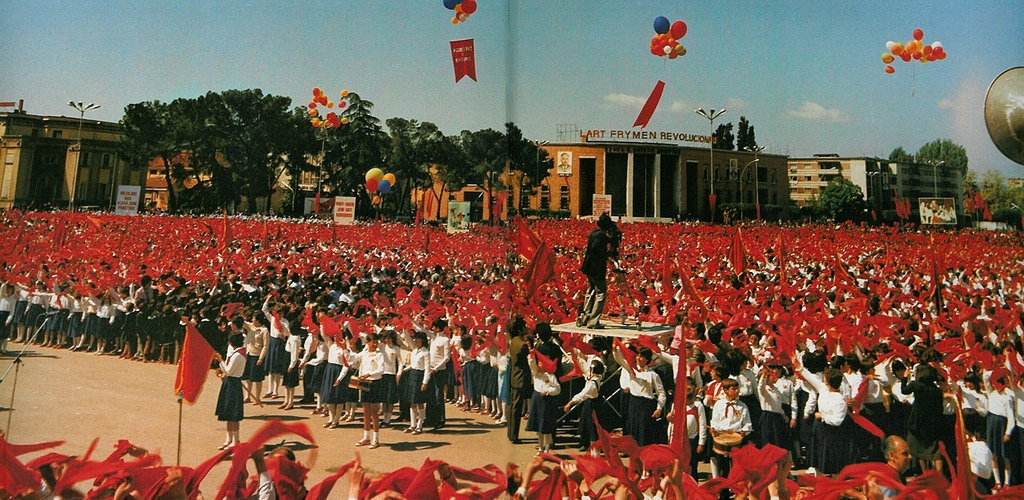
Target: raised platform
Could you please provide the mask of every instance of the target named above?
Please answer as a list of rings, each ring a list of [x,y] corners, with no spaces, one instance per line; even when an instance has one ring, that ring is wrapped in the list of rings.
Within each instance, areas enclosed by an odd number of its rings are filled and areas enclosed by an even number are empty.
[[[665,334],[671,334],[674,330],[672,326],[650,322],[642,322],[639,329],[637,327],[635,323],[628,323],[624,325],[621,323],[603,322],[604,329],[591,329],[578,326],[573,322],[555,325],[551,325],[553,331],[575,333],[596,336],[613,337],[631,339],[636,338],[641,335],[654,336]]]

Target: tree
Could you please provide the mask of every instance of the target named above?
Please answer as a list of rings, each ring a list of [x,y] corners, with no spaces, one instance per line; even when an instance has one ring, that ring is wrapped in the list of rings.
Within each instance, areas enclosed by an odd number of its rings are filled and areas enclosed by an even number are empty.
[[[420,123],[415,120],[409,120],[395,117],[387,120],[386,124],[390,132],[390,146],[387,158],[387,164],[391,173],[398,179],[398,213],[403,212],[408,201],[411,190],[416,187],[427,189],[431,188],[431,178],[429,169],[439,149],[438,144],[445,138],[436,125],[429,122]]]
[[[493,205],[495,185],[497,181],[497,174],[504,171],[508,151],[505,147],[505,136],[500,132],[489,128],[475,132],[463,131],[460,138],[467,159],[470,165],[470,180],[487,187],[488,201]]]
[[[174,213],[177,209],[177,200],[175,187],[172,180],[172,172],[176,168],[179,151],[171,134],[169,119],[168,105],[159,101],[148,101],[128,105],[120,122],[123,132],[119,145],[119,155],[130,165],[147,170],[151,160],[158,157],[165,165],[164,178],[168,195],[168,211]]]
[[[720,124],[714,135],[715,139],[714,148],[718,150],[735,150],[734,140],[735,138],[732,132],[733,124],[730,122],[725,124]]]
[[[968,171],[968,159],[966,151],[964,147],[957,144],[948,139],[936,139],[936,140],[925,144],[921,146],[917,153],[917,161],[928,163],[944,161],[946,168],[956,168],[962,175],[966,175]]]
[[[518,187],[520,195],[520,202],[515,206],[520,207],[523,190],[528,181],[531,190],[540,186],[544,179],[548,178],[553,163],[546,150],[540,147],[537,142],[525,138],[519,128],[512,122],[507,122],[505,126],[505,149],[511,181],[518,181]]]
[[[897,146],[889,155],[889,160],[893,162],[902,163],[914,163],[914,157],[910,153],[906,152],[902,146]]]
[[[745,116],[741,116],[738,125],[736,140],[736,146],[738,150],[753,149],[757,147],[754,128],[748,121]]]
[[[373,103],[353,92],[348,93],[348,106],[340,115],[347,123],[334,130],[328,142],[324,162],[324,172],[327,184],[333,188],[334,194],[348,193],[365,195],[368,207],[369,198],[362,186],[365,172],[372,168],[385,166],[384,159],[390,143],[388,135],[380,125],[380,120],[371,114]]]
[[[818,200],[818,207],[821,214],[832,220],[839,221],[855,219],[861,215],[865,207],[864,197],[859,187],[849,180],[841,177],[837,177],[830,181],[820,194]]]

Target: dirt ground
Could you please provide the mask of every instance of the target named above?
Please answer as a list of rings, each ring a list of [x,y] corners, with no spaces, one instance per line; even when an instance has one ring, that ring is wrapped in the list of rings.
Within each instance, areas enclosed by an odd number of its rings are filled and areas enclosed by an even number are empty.
[[[179,463],[179,410],[181,416],[180,465],[193,466],[212,456],[225,437],[224,424],[215,420],[214,411],[220,380],[211,374],[195,406],[179,406],[174,391],[175,365],[144,363],[88,353],[29,346],[15,371],[12,353],[0,357],[0,374],[8,373],[0,382],[0,425],[11,443],[24,444],[58,440],[67,442],[53,451],[71,455],[82,455],[94,439],[99,439],[94,457],[104,458],[121,438],[161,455],[165,464]],[[496,425],[492,418],[460,411],[453,405],[447,405],[448,422],[445,428],[415,436],[401,432],[402,427],[381,430],[381,447],[373,450],[353,446],[363,435],[359,420],[334,430],[322,429],[323,417],[311,414],[307,405],[287,411],[277,409],[277,403],[260,408],[248,405],[240,428],[243,441],[269,419],[307,423],[316,439],[316,463],[310,463],[312,445],[292,436],[287,440],[301,462],[311,468],[306,485],[315,484],[351,459],[358,448],[368,474],[384,472],[407,466],[420,467],[426,458],[440,459],[464,468],[510,462],[524,464],[534,455],[535,440],[523,430],[523,444],[509,444],[504,426]],[[203,484],[203,492],[216,491],[228,467],[224,464],[216,467]],[[21,350],[22,344],[9,344],[8,350]],[[44,452],[21,457],[26,461]]]

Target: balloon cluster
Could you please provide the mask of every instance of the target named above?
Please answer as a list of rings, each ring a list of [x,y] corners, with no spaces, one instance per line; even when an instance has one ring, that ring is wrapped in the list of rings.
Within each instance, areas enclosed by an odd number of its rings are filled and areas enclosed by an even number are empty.
[[[683,21],[677,20],[670,24],[669,20],[663,16],[658,16],[654,21],[654,29],[656,33],[651,39],[650,50],[653,55],[661,57],[667,56],[671,59],[675,59],[686,54],[686,49],[677,41],[684,37],[687,31],[687,26]]]
[[[340,94],[341,99],[337,102],[329,100],[320,88],[314,87],[312,90],[313,98],[307,105],[309,116],[312,118],[311,123],[313,127],[322,129],[331,128],[337,128],[342,124],[348,123],[348,117],[340,117],[332,110],[322,117],[320,112],[319,105],[331,110],[336,107],[340,110],[346,107],[347,103],[344,99],[348,98],[348,90],[342,90]]]
[[[452,24],[457,24],[460,22],[465,22],[471,14],[473,14],[477,9],[477,4],[476,0],[443,0],[443,6],[449,10],[453,10],[455,14],[451,20]]]
[[[381,204],[381,195],[387,194],[395,186],[396,178],[392,173],[385,174],[381,169],[376,167],[368,170],[365,175],[365,186],[368,193],[372,195],[372,201],[375,206]]]
[[[917,60],[922,63],[941,60],[945,59],[947,54],[939,41],[932,42],[929,46],[922,43],[923,31],[919,28],[914,30],[912,34],[913,38],[904,44],[898,42],[890,41],[886,42],[886,48],[888,52],[881,54],[882,61],[885,65],[884,71],[889,74],[893,74],[896,70],[891,64],[898,58],[906,62],[913,60]]]

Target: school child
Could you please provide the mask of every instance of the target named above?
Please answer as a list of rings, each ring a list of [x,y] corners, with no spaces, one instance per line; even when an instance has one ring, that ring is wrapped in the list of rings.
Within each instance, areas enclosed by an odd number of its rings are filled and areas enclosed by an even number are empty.
[[[590,364],[583,388],[569,400],[563,408],[563,412],[568,413],[573,406],[579,406],[579,415],[577,429],[579,437],[579,450],[582,452],[587,450],[592,442],[597,441],[598,437],[595,423],[593,419],[594,399],[599,396],[600,386],[605,370],[604,364],[595,358]]]
[[[242,335],[236,334],[229,337],[226,356],[222,359],[218,354],[219,368],[218,375],[222,376],[222,385],[218,396],[215,413],[219,421],[226,421],[226,441],[217,449],[222,450],[234,447],[240,442],[239,430],[241,421],[244,415],[244,404],[242,400],[242,390],[241,378],[245,365],[245,358]]]

